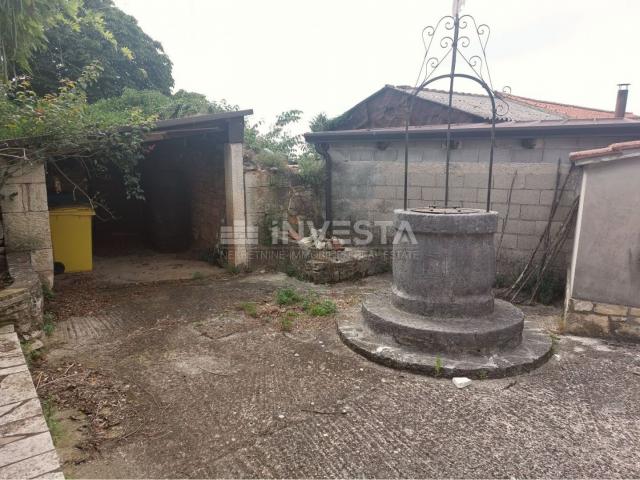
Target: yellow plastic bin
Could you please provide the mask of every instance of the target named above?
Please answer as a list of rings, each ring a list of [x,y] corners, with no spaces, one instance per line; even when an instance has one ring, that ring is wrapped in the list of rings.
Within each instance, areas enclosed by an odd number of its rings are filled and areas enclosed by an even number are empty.
[[[66,272],[80,272],[92,270],[92,217],[95,213],[90,207],[78,206],[57,208],[50,210],[50,222],[54,261],[62,263]]]

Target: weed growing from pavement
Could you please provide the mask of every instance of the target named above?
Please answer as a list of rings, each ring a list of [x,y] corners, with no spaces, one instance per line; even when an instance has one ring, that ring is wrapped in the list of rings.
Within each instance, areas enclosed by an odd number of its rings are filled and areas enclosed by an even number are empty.
[[[192,274],[192,279],[195,280],[199,280],[204,278],[205,277],[203,273],[198,271],[197,271]]]
[[[305,301],[304,308],[305,312],[313,316],[328,316],[336,313],[337,309],[336,304],[332,300],[326,299],[321,300],[317,300],[308,302]]]
[[[275,296],[275,300],[278,305],[287,308],[280,318],[280,327],[282,331],[287,332],[292,330],[295,319],[302,313],[315,317],[322,317],[331,315],[337,312],[337,306],[332,300],[320,298],[315,292],[309,292],[304,295],[289,287],[278,289]]]
[[[225,268],[228,273],[235,275],[240,273],[240,268],[236,266],[231,264],[227,264]]]
[[[35,350],[31,348],[31,342],[21,342],[21,347],[26,361],[28,366],[30,367],[42,357],[42,352],[38,349]]]
[[[244,312],[246,314],[251,317],[256,318],[258,317],[257,307],[256,303],[252,302],[245,302],[240,305],[240,307]]]
[[[295,320],[298,316],[297,312],[292,310],[288,310],[280,319],[280,327],[283,332],[289,332],[292,330]]]
[[[51,435],[54,445],[56,444],[58,439],[62,436],[62,428],[59,422],[55,419],[54,414],[54,410],[53,403],[50,399],[46,399],[41,402],[42,408],[46,423]]]
[[[288,287],[279,289],[276,293],[276,303],[279,305],[292,305],[300,303],[304,298],[293,289]]]
[[[54,313],[50,312],[45,312],[43,316],[43,329],[42,329],[46,336],[51,336],[55,329],[55,320],[56,318]]]
[[[45,283],[43,283],[42,286],[42,291],[43,297],[47,300],[52,300],[55,296],[55,294],[49,286]]]
[[[478,373],[478,379],[482,380],[486,380],[488,377],[488,372],[485,370],[480,370]]]
[[[443,366],[442,359],[438,356],[436,356],[435,360],[435,364],[434,368],[435,370],[435,376],[438,377],[439,377],[442,371]]]

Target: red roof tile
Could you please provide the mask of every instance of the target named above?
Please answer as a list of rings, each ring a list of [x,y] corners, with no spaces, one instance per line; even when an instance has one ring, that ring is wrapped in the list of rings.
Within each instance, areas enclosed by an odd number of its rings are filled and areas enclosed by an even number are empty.
[[[612,144],[607,147],[580,151],[571,153],[569,157],[571,161],[577,161],[589,158],[595,158],[632,149],[640,149],[640,140],[634,140],[636,141],[631,141]]]
[[[588,119],[611,118],[615,118],[615,113],[610,111],[554,102],[533,99],[506,93],[499,94],[514,101],[523,103],[572,119]],[[625,118],[640,119],[640,117],[630,112],[626,112]]]

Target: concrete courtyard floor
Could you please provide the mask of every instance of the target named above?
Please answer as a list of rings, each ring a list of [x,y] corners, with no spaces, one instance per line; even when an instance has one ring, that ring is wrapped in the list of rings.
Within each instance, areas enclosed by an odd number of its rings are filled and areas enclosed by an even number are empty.
[[[560,335],[555,358],[534,372],[514,378],[479,381],[460,391],[449,380],[429,378],[374,365],[343,346],[336,333],[336,316],[358,315],[362,296],[390,286],[388,275],[327,287],[303,283],[280,274],[266,273],[234,276],[222,271],[209,277],[182,281],[127,285],[102,283],[95,275],[67,275],[57,279],[56,298],[47,306],[58,315],[57,331],[47,340],[46,355],[31,367],[39,395],[54,404],[57,444],[66,474],[76,478],[201,477],[640,477],[640,347]],[[291,332],[281,332],[278,308],[273,301],[275,291],[286,284],[334,299],[339,308],[335,317],[298,317]],[[551,307],[526,307],[528,319],[551,329],[557,324],[559,310]],[[238,308],[244,302],[257,302],[259,314],[256,319]]]

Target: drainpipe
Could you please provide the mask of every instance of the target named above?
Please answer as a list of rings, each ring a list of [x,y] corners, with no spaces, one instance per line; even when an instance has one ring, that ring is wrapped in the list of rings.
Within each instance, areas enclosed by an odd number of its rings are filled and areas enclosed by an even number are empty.
[[[324,143],[314,145],[317,152],[325,161],[325,183],[324,187],[325,195],[325,221],[329,222],[327,233],[332,236],[332,222],[333,218],[332,205],[332,163],[331,158],[328,152],[329,148],[329,144]]]

